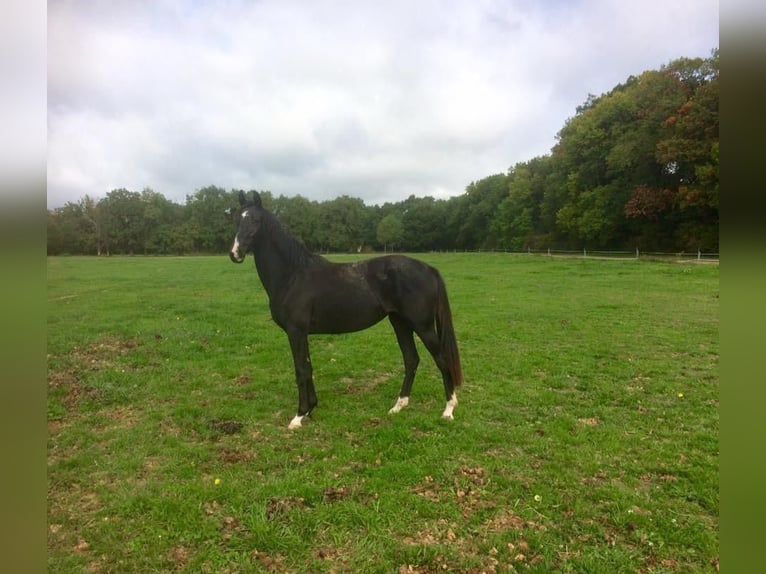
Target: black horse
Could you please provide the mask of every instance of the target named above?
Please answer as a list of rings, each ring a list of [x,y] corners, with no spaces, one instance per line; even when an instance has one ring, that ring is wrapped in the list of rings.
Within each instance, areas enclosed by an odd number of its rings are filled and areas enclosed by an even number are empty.
[[[288,426],[296,429],[317,404],[307,335],[353,332],[371,327],[387,316],[393,327],[403,356],[405,373],[399,397],[389,412],[394,414],[407,405],[419,360],[413,333],[417,333],[432,356],[442,375],[447,402],[443,417],[451,419],[457,401],[455,389],[462,381],[461,364],[444,282],[437,270],[421,261],[399,255],[383,256],[355,263],[337,264],[309,251],[301,242],[290,235],[273,215],[263,207],[258,192],[253,192],[251,201],[240,191],[240,206],[236,213],[237,232],[230,253],[232,262],[243,263],[247,252],[254,252],[256,270],[268,295],[272,318],[287,334],[293,357],[299,401],[297,414]]]

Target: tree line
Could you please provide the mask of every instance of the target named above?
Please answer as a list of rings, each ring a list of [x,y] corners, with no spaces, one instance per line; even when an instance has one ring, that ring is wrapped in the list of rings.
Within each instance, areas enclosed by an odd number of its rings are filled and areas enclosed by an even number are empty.
[[[643,251],[718,251],[719,201],[719,54],[716,48],[708,58],[681,58],[654,70],[633,76],[601,96],[590,95],[560,130],[550,153],[512,166],[506,173],[493,174],[468,184],[464,193],[446,200],[412,196],[400,202],[367,206],[361,199],[345,196],[321,202],[260,191],[265,205],[312,251],[398,250],[407,251],[498,249],[639,249]],[[229,250],[234,231],[223,210],[237,205],[237,191],[209,185],[187,196],[185,204],[174,203],[152,189],[137,191],[114,189],[99,201],[87,195],[47,213],[47,254],[168,254],[223,253]]]

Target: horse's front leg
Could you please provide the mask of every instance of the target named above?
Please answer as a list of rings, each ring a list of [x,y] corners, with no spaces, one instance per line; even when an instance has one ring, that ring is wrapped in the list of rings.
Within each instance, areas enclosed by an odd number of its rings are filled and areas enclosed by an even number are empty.
[[[313,382],[313,373],[308,344],[308,336],[306,332],[298,331],[288,332],[288,336],[294,363],[295,375],[299,398],[297,415],[292,419],[289,425],[290,430],[300,427],[304,417],[309,415],[311,411],[317,404],[317,400]]]

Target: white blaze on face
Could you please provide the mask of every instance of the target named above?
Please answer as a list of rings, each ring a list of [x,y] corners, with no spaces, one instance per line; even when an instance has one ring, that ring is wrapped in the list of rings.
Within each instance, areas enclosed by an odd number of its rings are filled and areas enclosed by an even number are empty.
[[[231,254],[235,257],[239,259],[241,258],[239,252],[239,245],[238,236],[235,236],[234,242],[232,247],[231,250]]]
[[[447,403],[444,411],[442,415],[442,418],[453,419],[453,411],[455,407],[458,403],[455,392],[453,392],[450,399]]]
[[[240,244],[238,238],[238,232],[235,236],[234,242],[230,252],[232,256],[241,261],[243,257],[240,253]],[[241,215],[242,219],[249,217],[250,213],[246,211]]]

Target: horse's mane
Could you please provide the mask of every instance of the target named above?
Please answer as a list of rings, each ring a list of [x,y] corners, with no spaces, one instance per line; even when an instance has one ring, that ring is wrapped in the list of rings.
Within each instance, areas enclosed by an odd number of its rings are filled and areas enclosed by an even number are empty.
[[[301,241],[289,233],[283,223],[276,218],[272,213],[265,209],[261,208],[262,214],[262,230],[269,238],[274,247],[285,259],[291,266],[302,267],[327,264],[327,260],[319,255],[311,252]]]

